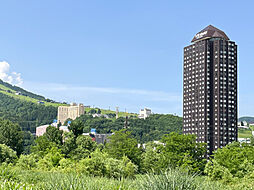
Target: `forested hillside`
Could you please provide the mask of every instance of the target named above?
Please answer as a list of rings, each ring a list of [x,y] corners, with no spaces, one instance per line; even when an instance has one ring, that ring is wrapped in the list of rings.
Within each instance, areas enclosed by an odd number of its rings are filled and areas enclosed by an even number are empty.
[[[90,108],[86,108],[86,114],[77,119],[77,121],[81,121],[83,126],[83,132],[89,132],[91,128],[96,128],[98,133],[110,133],[114,131],[122,129],[124,126],[126,121],[125,116],[129,115],[128,123],[128,127],[132,132],[135,138],[141,143],[160,139],[165,134],[172,132],[182,133],[182,118],[180,117],[171,115],[155,114],[145,120],[137,118],[137,114],[129,113],[119,112],[119,118],[115,120],[115,112],[110,110],[105,110],[97,108],[96,109]],[[35,94],[27,91],[21,88],[7,83],[0,80],[0,117],[17,123],[21,126],[22,130],[34,133],[37,126],[52,123],[53,119],[57,119],[57,107],[60,105],[64,105]],[[89,114],[98,113],[106,114],[112,118],[110,120],[103,117],[98,117],[94,118]],[[37,103],[42,100],[45,104]]]
[[[52,123],[50,122],[57,117],[57,107],[40,105],[32,102],[19,100],[2,93],[0,93],[0,117],[5,118],[3,119],[8,119],[19,124],[21,126],[22,130],[28,131],[35,132],[35,127],[44,124]]]
[[[182,133],[182,118],[180,117],[169,114],[165,115],[161,114],[155,114],[146,119],[139,119],[135,117],[130,117],[127,122],[128,122],[128,128],[132,133],[134,137],[138,140],[138,142],[142,143],[150,141],[159,140],[164,134],[168,134],[172,132],[176,132],[180,134]],[[110,120],[105,118],[99,117],[94,118],[90,115],[83,115],[75,120],[75,122],[82,122],[82,129],[84,133],[90,132],[90,128],[95,128],[98,133],[109,133],[123,129],[125,125],[126,120],[123,116],[115,120]]]

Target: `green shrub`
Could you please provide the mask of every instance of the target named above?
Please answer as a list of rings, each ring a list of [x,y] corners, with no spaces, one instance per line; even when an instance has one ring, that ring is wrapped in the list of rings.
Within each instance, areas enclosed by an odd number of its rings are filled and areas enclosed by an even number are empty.
[[[96,148],[95,152],[91,153],[90,157],[86,157],[88,158],[82,160],[78,163],[78,167],[77,167],[80,172],[83,173],[95,176],[105,176],[106,174],[106,169],[105,162],[108,156],[106,153],[103,153],[97,149]]]
[[[0,144],[0,164],[4,162],[8,163],[13,162],[16,158],[17,160],[17,156],[15,151],[10,148],[6,145],[4,144]]]
[[[20,167],[21,169],[30,170],[33,168],[35,168],[37,165],[38,157],[36,155],[32,154],[28,155],[21,155],[17,162],[16,166]]]
[[[59,169],[65,172],[72,172],[76,169],[75,162],[74,162],[70,159],[62,158],[59,162],[59,164],[58,169]]]
[[[138,167],[134,164],[125,156],[124,156],[122,160],[118,160],[113,158],[107,158],[106,161],[106,176],[116,178],[125,178],[130,177],[128,178],[133,178],[136,173],[138,169]]]
[[[62,155],[60,150],[55,147],[51,148],[48,152],[43,158],[39,160],[38,164],[38,168],[44,170],[48,171],[54,168],[59,166],[59,163],[60,161],[63,157],[63,155]]]
[[[233,178],[238,178],[240,179],[250,175],[250,174],[254,172],[254,147],[250,145],[246,144],[240,144],[239,142],[235,142],[231,144],[229,144],[225,147],[217,150],[214,154],[214,156],[211,160],[211,161],[206,164],[205,172],[209,177],[210,179],[215,180],[221,180],[224,182],[231,182]]]

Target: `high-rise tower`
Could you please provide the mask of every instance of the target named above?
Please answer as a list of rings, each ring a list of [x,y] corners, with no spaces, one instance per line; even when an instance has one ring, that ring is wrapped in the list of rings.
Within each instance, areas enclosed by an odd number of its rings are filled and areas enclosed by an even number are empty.
[[[210,25],[195,35],[191,42],[192,44],[184,48],[184,65],[183,88],[183,134],[195,134],[197,137],[197,142],[202,142],[207,143],[207,151],[208,155],[218,148],[222,147],[233,141],[237,141],[237,46],[234,42],[229,40],[228,36],[222,31]]]

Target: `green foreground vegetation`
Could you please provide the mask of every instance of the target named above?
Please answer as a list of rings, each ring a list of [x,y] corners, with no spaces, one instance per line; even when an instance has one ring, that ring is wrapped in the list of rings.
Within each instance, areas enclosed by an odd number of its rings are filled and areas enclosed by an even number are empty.
[[[64,133],[57,128],[53,127],[48,127],[45,134],[37,138],[33,144],[27,148],[26,154],[22,153],[23,137],[23,133],[18,125],[6,120],[0,120],[0,189],[81,189],[131,189],[135,190],[144,189],[164,190],[168,189],[177,190],[183,189],[190,190],[208,189],[225,190],[242,190],[253,189],[254,185],[254,149],[253,142],[249,144],[235,142],[217,150],[212,157],[208,160],[204,157],[206,150],[206,143],[196,143],[196,137],[193,135],[184,135],[173,132],[162,136],[159,143],[147,142],[144,146],[138,147],[138,141],[133,135],[131,129],[122,129],[114,132],[107,144],[98,144],[89,137],[82,135],[86,125],[83,117],[71,122],[69,133]]]
[[[252,136],[252,130],[250,129],[240,129],[239,127],[238,132],[238,138],[251,138]]]
[[[19,169],[7,168],[1,168],[1,172],[2,174],[0,182],[0,189],[10,189],[15,190],[24,189],[28,190],[32,189],[59,190],[64,190],[68,189],[73,190],[118,190],[145,190],[172,189],[204,190],[202,189],[211,190],[222,190],[228,187],[217,182],[210,181],[203,177],[189,174],[185,172],[177,170],[169,170],[157,175],[153,174],[138,175],[133,179],[124,178],[118,179],[103,177],[96,177],[73,173],[53,172],[31,171],[23,171]]]

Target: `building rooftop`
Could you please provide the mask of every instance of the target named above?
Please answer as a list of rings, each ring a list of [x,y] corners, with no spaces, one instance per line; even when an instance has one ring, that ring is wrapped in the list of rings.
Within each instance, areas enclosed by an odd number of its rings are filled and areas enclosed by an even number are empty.
[[[195,35],[191,42],[194,42],[199,41],[203,39],[212,38],[223,38],[227,40],[229,40],[228,36],[222,31],[219,29],[211,25],[208,26],[199,32]]]

